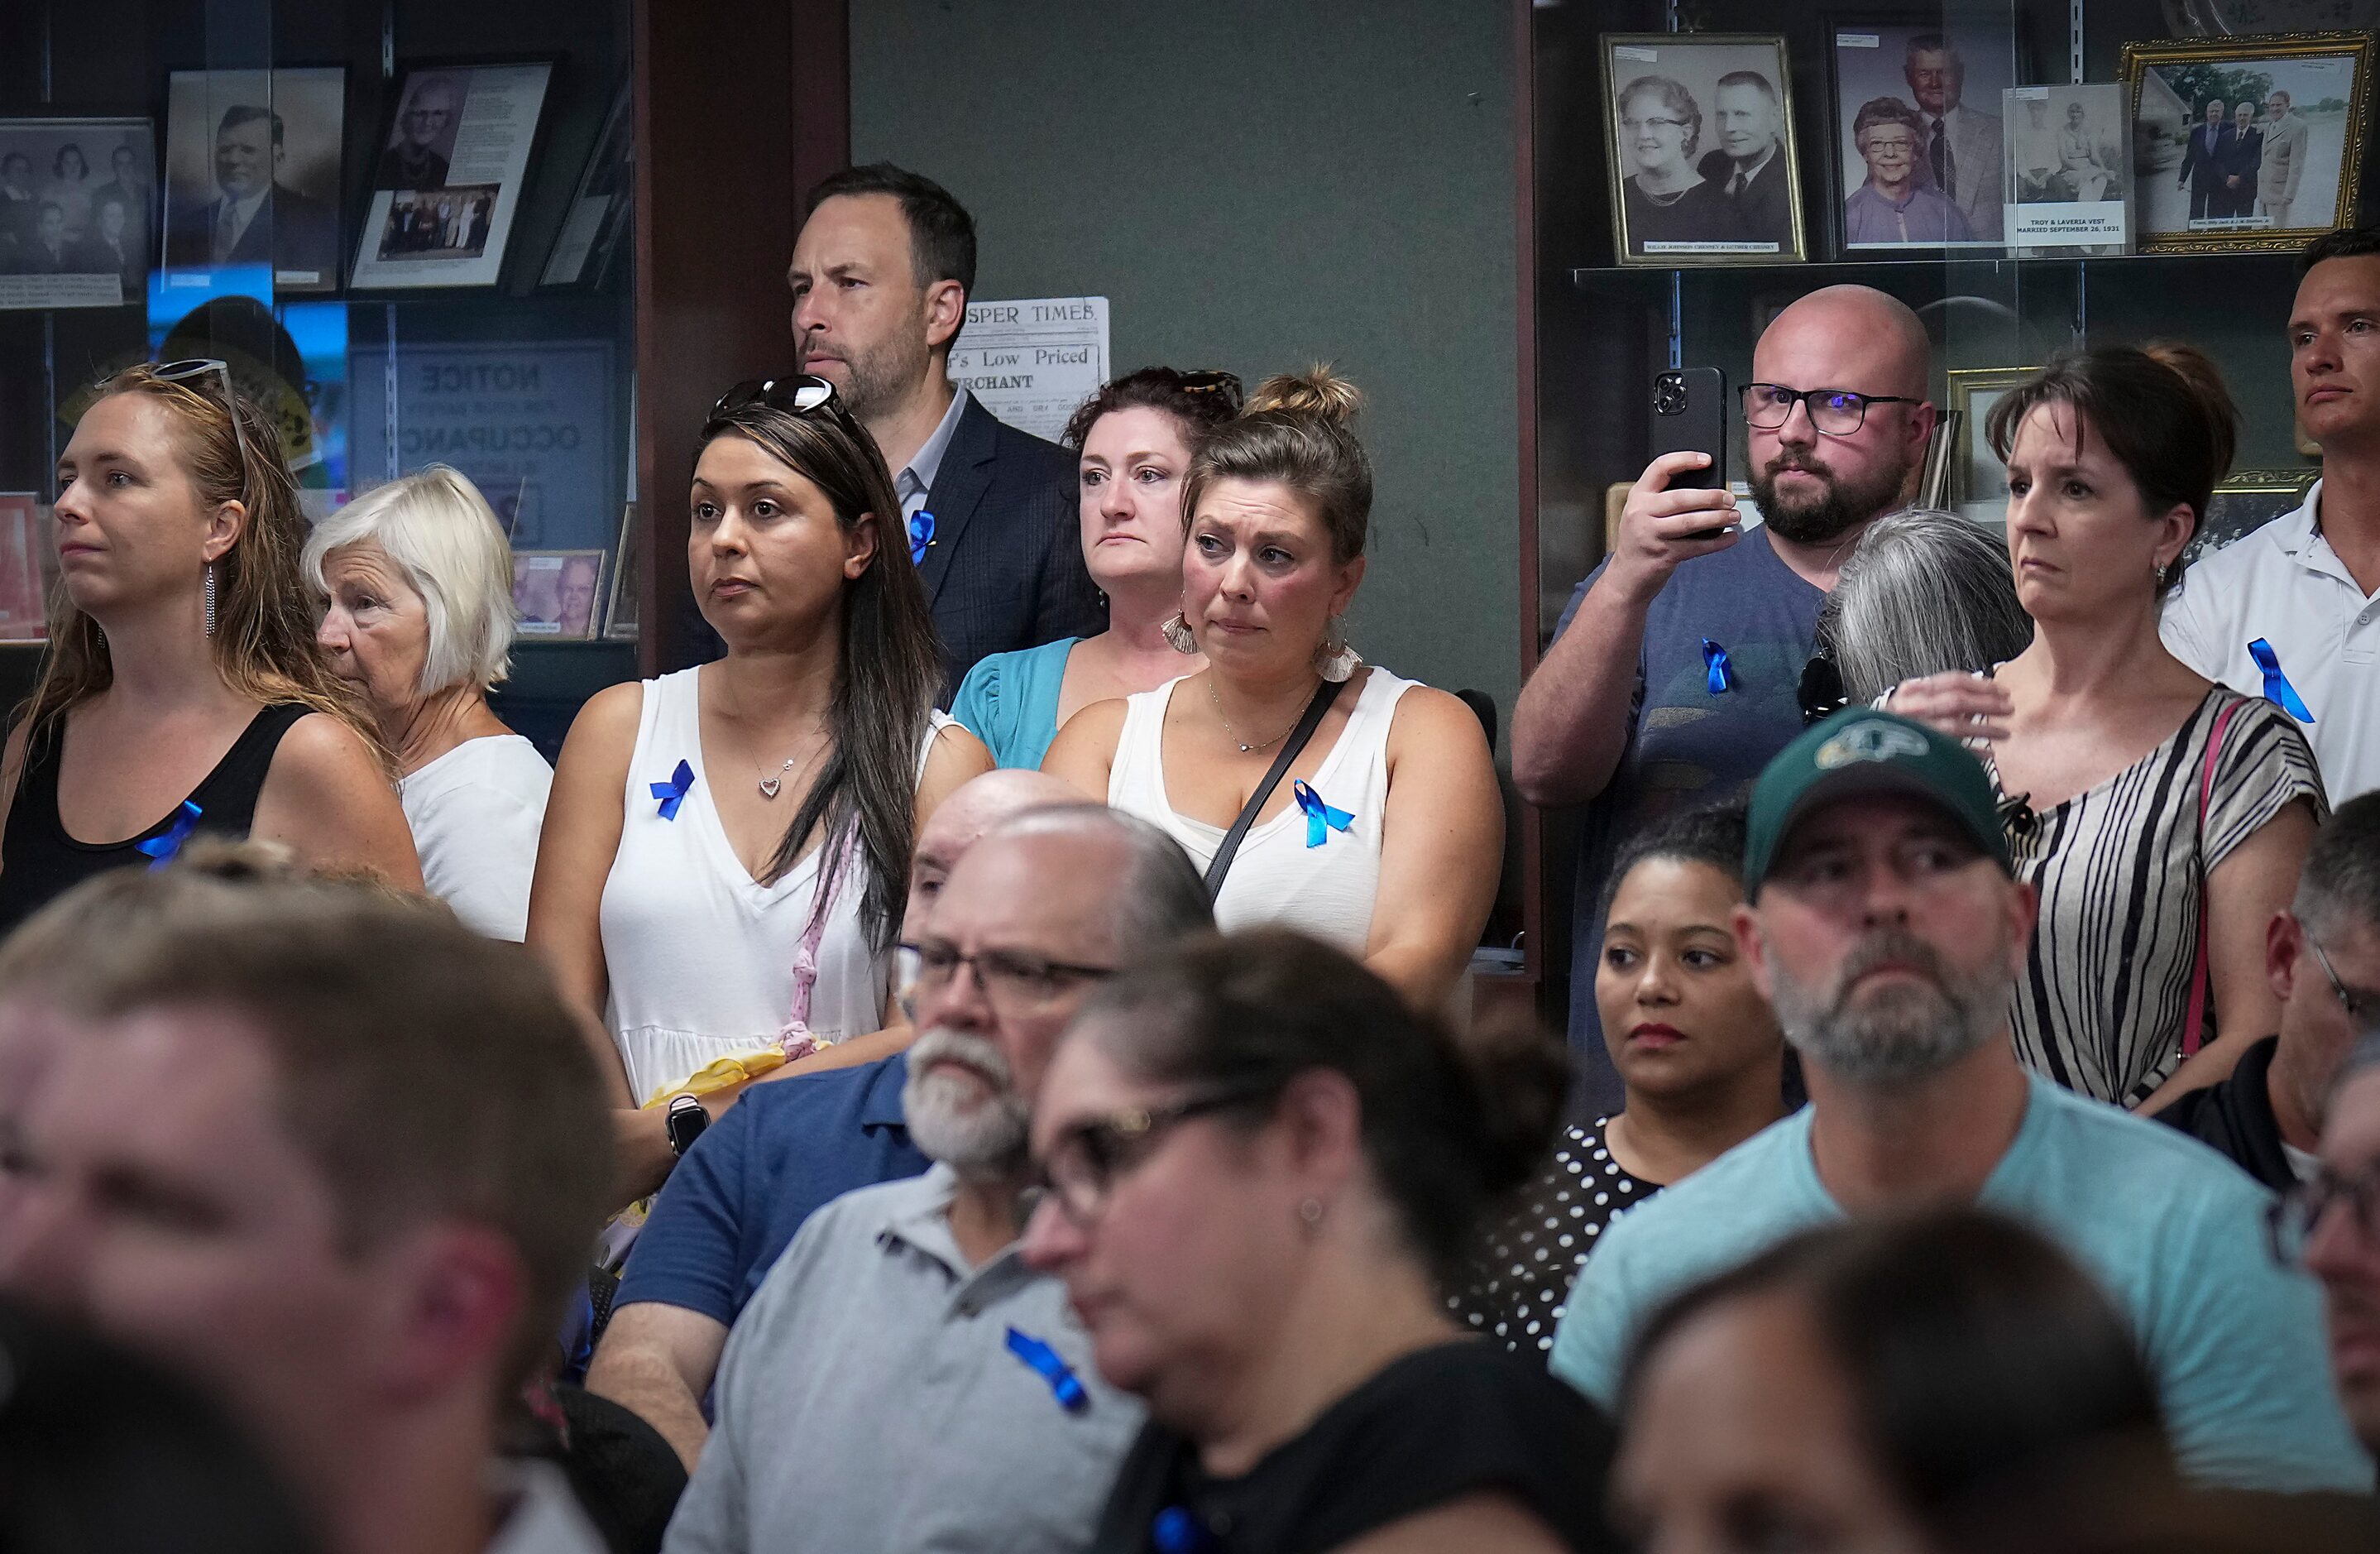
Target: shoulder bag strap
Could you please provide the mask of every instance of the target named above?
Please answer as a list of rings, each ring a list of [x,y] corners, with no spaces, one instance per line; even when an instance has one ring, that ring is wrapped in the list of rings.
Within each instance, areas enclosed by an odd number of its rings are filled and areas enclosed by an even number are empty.
[[[2201,866],[2201,895],[2197,942],[2190,994],[2186,1009],[2182,1050],[2185,1057],[2194,1054],[2201,1047],[2204,1018],[2210,989],[2210,953],[2207,924],[2208,878],[2204,868],[2204,832],[2219,752],[2228,722],[2244,702],[2233,699],[2216,714],[2203,766],[2199,788],[2198,837]]]
[[[1319,686],[1273,762],[1223,838],[1203,877],[1210,903],[1218,898],[1226,875],[1245,837],[1271,794],[1314,735],[1345,682],[1324,680]]]

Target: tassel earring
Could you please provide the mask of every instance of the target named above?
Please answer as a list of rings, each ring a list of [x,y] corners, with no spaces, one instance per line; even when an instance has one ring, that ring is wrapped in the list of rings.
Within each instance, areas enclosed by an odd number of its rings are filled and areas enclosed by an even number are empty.
[[[1343,683],[1366,662],[1347,642],[1344,632],[1344,615],[1334,615],[1330,620],[1324,641],[1317,650],[1313,661],[1316,673],[1326,682]]]
[[[1196,654],[1198,646],[1184,613],[1179,611],[1160,626],[1160,632],[1167,643],[1177,652],[1186,655]]]
[[[209,561],[205,567],[203,583],[204,634],[211,637],[217,633],[216,570],[214,563]]]

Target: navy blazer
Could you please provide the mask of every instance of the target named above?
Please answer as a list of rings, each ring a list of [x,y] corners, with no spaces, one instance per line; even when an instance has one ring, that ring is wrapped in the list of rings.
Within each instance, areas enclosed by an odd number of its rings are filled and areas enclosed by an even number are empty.
[[[965,673],[981,658],[1067,637],[1097,635],[1107,628],[1103,603],[1081,559],[1075,455],[1001,421],[971,395],[943,455],[924,506],[935,518],[934,534],[918,569],[943,643],[946,675],[940,701],[946,708]]]

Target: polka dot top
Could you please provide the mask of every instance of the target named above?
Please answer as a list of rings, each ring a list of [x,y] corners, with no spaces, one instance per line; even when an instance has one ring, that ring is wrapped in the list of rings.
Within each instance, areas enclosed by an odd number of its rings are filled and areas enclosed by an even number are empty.
[[[1468,1329],[1501,1341],[1508,1350],[1543,1360],[1548,1354],[1572,1286],[1601,1233],[1624,1209],[1659,1191],[1661,1185],[1632,1176],[1613,1158],[1603,1138],[1609,1119],[1599,1117],[1590,1128],[1566,1127],[1545,1171],[1523,1191],[1513,1212],[1487,1227],[1466,1258],[1462,1288],[1449,1297],[1449,1308]]]

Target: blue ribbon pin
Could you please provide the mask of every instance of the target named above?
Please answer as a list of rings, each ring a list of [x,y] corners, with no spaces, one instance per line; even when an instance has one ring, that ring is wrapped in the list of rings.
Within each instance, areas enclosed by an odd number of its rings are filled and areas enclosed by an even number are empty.
[[[1005,1344],[1010,1351],[1048,1382],[1059,1405],[1068,1413],[1078,1414],[1087,1409],[1089,1400],[1086,1389],[1073,1369],[1050,1345],[1011,1326],[1006,1329]]]
[[[161,835],[135,844],[137,850],[152,858],[151,870],[162,868],[173,859],[194,831],[202,812],[201,807],[187,798],[178,808],[168,830]]]
[[[907,526],[910,552],[913,566],[921,565],[926,552],[933,540],[936,529],[936,518],[930,511],[921,509],[908,519]]]
[[[1306,846],[1312,849],[1325,844],[1330,828],[1347,832],[1354,817],[1350,813],[1331,807],[1304,780],[1293,781],[1293,791],[1297,804],[1307,819]]]
[[[1174,1504],[1161,1510],[1152,1523],[1152,1542],[1159,1554],[1205,1554],[1214,1547],[1214,1539],[1185,1505]]]
[[[2279,705],[2298,721],[2311,724],[2316,721],[2310,710],[2282,671],[2277,654],[2265,638],[2259,638],[2248,643],[2248,650],[2263,675],[2265,697]]]
[[[694,785],[695,775],[689,762],[682,759],[677,764],[670,782],[649,783],[651,795],[660,801],[658,813],[665,820],[674,820],[685,798]]]
[[[1717,696],[1733,689],[1734,679],[1728,652],[1723,646],[1707,637],[1702,637],[1701,645],[1706,674],[1706,686],[1709,694]]]

